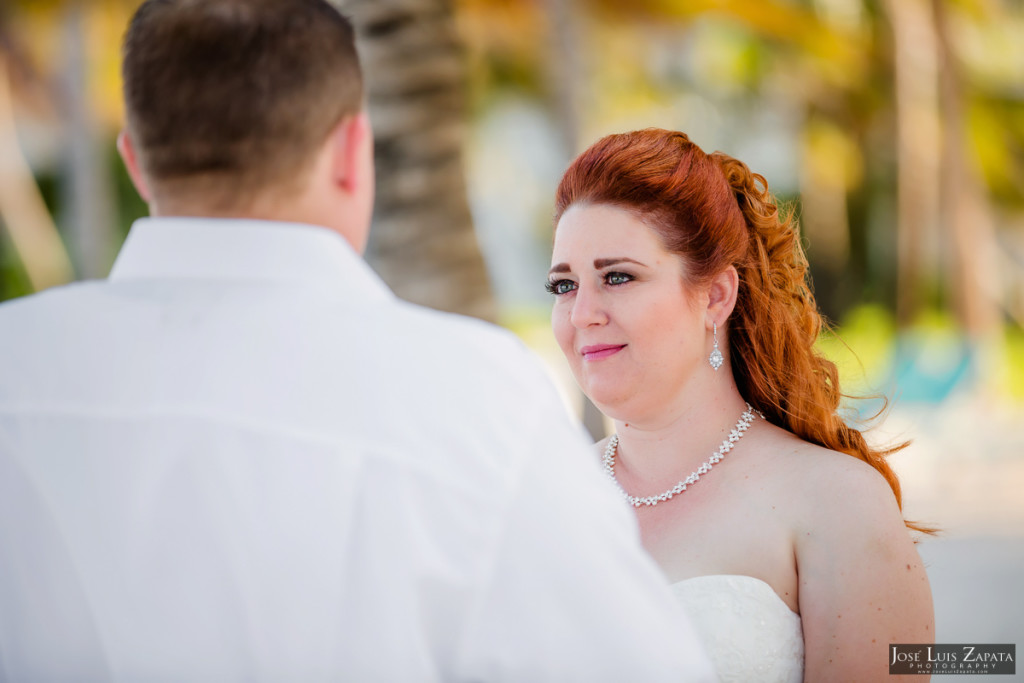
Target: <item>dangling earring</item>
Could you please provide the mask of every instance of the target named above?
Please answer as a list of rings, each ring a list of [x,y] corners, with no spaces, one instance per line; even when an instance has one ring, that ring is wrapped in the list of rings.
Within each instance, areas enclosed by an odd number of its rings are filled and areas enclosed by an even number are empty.
[[[720,368],[724,361],[724,359],[719,347],[717,335],[717,323],[713,323],[714,344],[713,349],[709,357],[709,363],[716,372]]]

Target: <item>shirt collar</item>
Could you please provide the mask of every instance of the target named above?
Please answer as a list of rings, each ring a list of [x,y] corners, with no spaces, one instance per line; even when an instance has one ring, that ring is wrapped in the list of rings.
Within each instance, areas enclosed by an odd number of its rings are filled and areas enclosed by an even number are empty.
[[[141,218],[134,223],[110,273],[110,281],[150,279],[190,279],[275,282],[344,288],[357,294],[377,298],[393,298],[389,288],[340,235],[324,227],[304,224],[241,219],[221,219],[182,217]]]

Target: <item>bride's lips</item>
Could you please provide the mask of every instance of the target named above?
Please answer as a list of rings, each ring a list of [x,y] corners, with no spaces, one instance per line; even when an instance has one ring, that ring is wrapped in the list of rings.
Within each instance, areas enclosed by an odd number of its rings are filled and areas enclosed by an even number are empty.
[[[601,345],[584,346],[579,350],[584,360],[590,361],[594,361],[609,357],[617,353],[626,346],[625,344],[617,345],[610,345],[605,344]]]

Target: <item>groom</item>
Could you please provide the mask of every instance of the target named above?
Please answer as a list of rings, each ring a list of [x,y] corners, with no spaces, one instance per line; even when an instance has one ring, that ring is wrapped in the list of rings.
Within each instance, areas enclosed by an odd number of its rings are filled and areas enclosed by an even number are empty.
[[[147,0],[138,10],[125,37],[123,70],[127,123],[118,148],[153,217],[135,223],[108,279],[54,290],[0,306],[0,680],[216,680],[545,681],[708,680],[708,666],[654,566],[641,552],[631,513],[613,493],[535,362],[512,336],[481,323],[417,308],[397,300],[362,260],[373,196],[372,142],[350,24],[324,0]]]

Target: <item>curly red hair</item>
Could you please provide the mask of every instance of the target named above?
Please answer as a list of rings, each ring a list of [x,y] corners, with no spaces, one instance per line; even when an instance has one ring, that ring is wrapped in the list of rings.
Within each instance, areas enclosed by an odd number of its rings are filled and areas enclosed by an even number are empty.
[[[753,172],[742,162],[722,153],[707,154],[683,133],[654,128],[604,137],[579,156],[566,171],[557,190],[555,222],[574,204],[606,204],[633,211],[659,234],[665,247],[685,259],[688,284],[699,287],[731,265],[739,272],[737,303],[727,323],[732,371],[741,395],[770,421],[809,442],[859,458],[883,474],[902,508],[900,483],[885,458],[908,444],[873,449],[859,430],[847,424],[837,413],[842,396],[836,366],[813,347],[824,325],[808,281],[808,265],[792,214],[781,213],[764,177]],[[910,527],[927,532],[928,528],[907,522]]]

